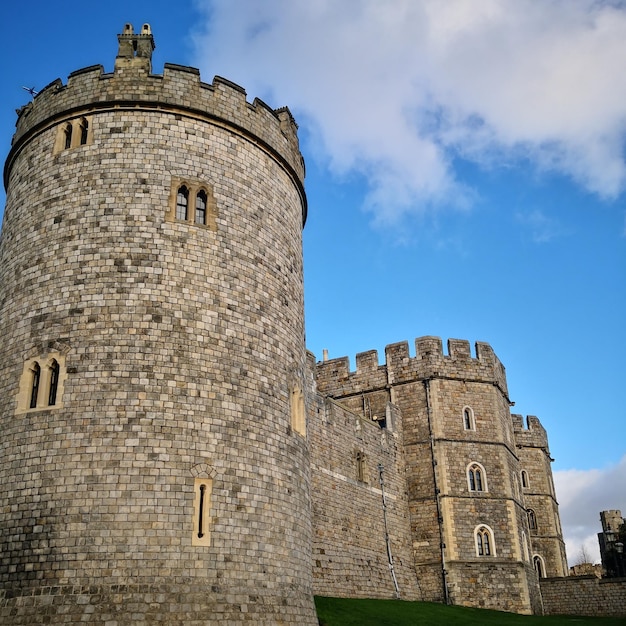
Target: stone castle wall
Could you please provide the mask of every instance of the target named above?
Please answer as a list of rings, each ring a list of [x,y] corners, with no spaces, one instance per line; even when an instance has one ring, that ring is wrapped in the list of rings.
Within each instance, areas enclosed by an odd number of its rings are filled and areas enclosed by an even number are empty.
[[[514,421],[511,416],[504,369],[488,344],[478,343],[473,357],[468,341],[448,340],[448,355],[443,354],[441,340],[433,336],[416,339],[416,357],[410,357],[407,343],[392,344],[386,348],[386,363],[380,366],[375,350],[357,355],[355,372],[350,372],[348,358],[334,359],[317,365],[317,384],[321,394],[326,394],[351,411],[368,418],[383,414],[387,402],[398,408],[398,427],[402,433],[402,454],[406,468],[406,484],[414,563],[423,599],[519,612],[541,612],[541,598],[532,559],[534,553],[524,497],[519,483],[520,465]],[[481,526],[490,529],[490,555],[477,555],[476,533]],[[474,465],[480,468],[483,483],[479,489],[469,488],[468,469]],[[561,557],[549,551],[551,545],[539,545],[535,550],[548,552],[543,558],[550,562]],[[465,424],[465,410],[470,412],[470,424]],[[549,464],[540,469],[550,475]]]
[[[513,414],[512,417],[520,470],[517,479],[523,492],[524,506],[533,513],[535,525],[529,528],[533,558],[540,558],[544,576],[551,577],[566,576],[568,572],[566,555],[551,468],[552,459],[549,451],[547,433],[536,416],[528,416],[525,424],[522,415]],[[522,480],[522,472],[526,473]],[[523,485],[523,479],[527,484]]]
[[[540,583],[545,615],[603,616],[626,616],[626,579],[599,579],[595,576],[571,576],[567,577],[542,579]]]
[[[309,400],[308,435],[311,451],[313,550],[313,587],[316,595],[343,597],[358,597],[422,599],[413,563],[407,495],[405,485],[401,425],[398,420],[397,429],[391,426],[396,423],[395,408],[389,404],[381,414],[387,418],[390,428],[382,429],[378,423],[350,411],[341,405],[312,391]],[[387,549],[387,533],[398,587],[397,593],[391,573]],[[383,470],[383,488],[380,483],[379,464]],[[383,489],[387,509],[383,511]]]
[[[316,624],[311,585],[310,546],[309,455],[305,438],[290,429],[289,383],[303,378],[305,366],[301,232],[303,220],[302,164],[289,114],[246,103],[243,91],[218,79],[211,88],[200,83],[196,72],[168,66],[162,78],[131,69],[104,76],[99,68],[73,74],[66,88],[54,83],[23,111],[5,171],[7,200],[0,251],[1,311],[3,334],[0,385],[0,509],[3,513],[0,579],[5,598],[0,618],[19,625],[88,619],[92,623],[208,623],[299,623]],[[56,406],[19,406],[27,361],[46,363],[50,354],[63,355],[64,390]],[[214,203],[212,227],[174,219],[172,203],[180,180],[207,189]],[[58,143],[67,122],[85,116],[89,123],[89,140],[66,149]],[[197,480],[207,484],[204,545],[195,545]]]
[[[559,573],[564,554],[545,432],[536,418],[511,417],[505,370],[488,344],[449,339],[447,356],[438,337],[418,337],[413,358],[406,343],[388,345],[382,366],[375,351],[358,354],[354,373],[346,357],[318,364],[305,355],[301,231],[306,215],[303,160],[298,148],[297,127],[288,109],[272,110],[259,100],[248,103],[243,89],[219,77],[205,85],[195,69],[166,64],[163,75],[150,74],[151,33],[147,24],[137,38],[127,24],[113,74],[96,66],[72,73],[66,86],[55,80],[22,109],[4,172],[7,200],[0,246],[0,319],[5,330],[0,352],[0,503],[3,532],[0,542],[0,622],[15,625],[88,622],[96,624],[316,624],[312,595],[418,599],[521,612],[541,612],[541,598],[532,558],[541,553],[548,573]],[[490,527],[489,553],[477,555],[476,529]],[[468,469],[473,462],[483,471],[481,489],[469,488]],[[178,215],[178,191],[190,192],[189,216]],[[206,219],[195,221],[195,196],[206,199]],[[537,511],[538,529],[528,528],[527,507]],[[523,468],[531,478],[527,488],[518,483]]]

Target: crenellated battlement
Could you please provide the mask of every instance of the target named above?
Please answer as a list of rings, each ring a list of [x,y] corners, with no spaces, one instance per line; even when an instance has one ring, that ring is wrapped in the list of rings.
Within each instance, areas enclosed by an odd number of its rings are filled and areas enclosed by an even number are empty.
[[[545,448],[548,452],[548,443],[547,432],[537,417],[532,415],[527,416],[525,420],[521,414],[511,414],[516,442],[520,446]]]
[[[252,103],[248,102],[244,88],[216,75],[211,85],[201,81],[199,69],[166,63],[162,75],[151,74],[141,66],[116,66],[114,73],[105,73],[101,65],[91,66],[71,73],[65,86],[59,78],[40,91],[31,102],[19,110],[12,146],[5,168],[5,182],[16,154],[30,136],[62,121],[107,110],[125,108],[154,110],[201,119],[228,128],[241,135],[248,136],[253,142],[278,156],[292,172],[299,186],[303,186],[304,164],[299,148],[296,123],[288,108],[284,107],[275,110],[256,97]]]
[[[334,386],[341,386],[344,391],[350,388],[349,393],[359,393],[391,384],[400,384],[418,379],[435,378],[450,378],[462,380],[474,380],[496,384],[507,394],[505,369],[489,344],[482,342],[475,342],[475,356],[472,355],[469,340],[449,339],[447,343],[448,354],[444,354],[441,337],[425,336],[415,339],[415,357],[410,357],[408,341],[387,345],[385,349],[385,363],[380,365],[376,349],[356,354],[356,371],[350,371],[350,363],[348,357],[342,357],[318,363],[317,368],[318,382],[331,393]]]

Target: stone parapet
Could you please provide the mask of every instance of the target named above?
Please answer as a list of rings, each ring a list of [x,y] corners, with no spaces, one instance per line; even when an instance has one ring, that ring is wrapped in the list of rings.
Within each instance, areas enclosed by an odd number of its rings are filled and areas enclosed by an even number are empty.
[[[489,344],[482,342],[475,342],[475,356],[472,356],[469,341],[456,339],[448,339],[448,354],[444,355],[441,338],[426,336],[415,339],[416,357],[410,357],[408,342],[401,342],[388,345],[385,349],[386,363],[379,366],[377,350],[372,350],[358,354],[356,358],[356,371],[351,372],[348,357],[342,357],[319,363],[317,367],[317,378],[320,388],[330,395],[341,388],[341,395],[365,393],[372,390],[413,381],[434,378],[447,378],[464,381],[485,382],[498,386],[504,395],[508,395],[505,369]]]
[[[137,67],[119,68],[113,73],[105,73],[101,65],[91,66],[71,73],[66,86],[58,78],[37,94],[33,101],[19,111],[11,150],[5,165],[5,188],[16,155],[30,136],[64,120],[95,112],[111,110],[151,110],[189,117],[232,129],[240,136],[247,136],[252,143],[270,152],[289,169],[299,188],[304,215],[306,215],[306,202],[303,189],[304,162],[299,150],[296,124],[288,108],[273,109],[257,98],[250,104],[246,99],[246,93],[243,88],[221,77],[215,77],[212,84],[202,83],[198,69],[172,64],[165,64],[163,75],[153,75]]]

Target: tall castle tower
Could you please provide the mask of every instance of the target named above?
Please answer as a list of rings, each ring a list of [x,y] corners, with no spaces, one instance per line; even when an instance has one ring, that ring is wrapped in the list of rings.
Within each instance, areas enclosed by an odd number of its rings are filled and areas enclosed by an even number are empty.
[[[521,416],[511,416],[505,369],[489,345],[479,341],[472,357],[469,341],[450,339],[446,356],[440,338],[422,336],[415,341],[415,357],[410,357],[408,342],[387,345],[384,365],[379,365],[376,350],[356,356],[356,371],[350,372],[347,357],[319,363],[316,368],[316,391],[355,414],[382,425],[381,445],[368,445],[361,431],[354,438],[353,464],[364,457],[385,466],[391,486],[405,479],[406,499],[398,486],[389,494],[393,497],[389,532],[399,575],[401,593],[424,600],[526,613],[542,613],[540,577],[567,575],[565,552],[554,491],[546,433],[537,418],[529,418],[529,429],[523,428]],[[326,548],[329,504],[318,515],[317,486],[314,492],[314,579],[321,590],[332,566]],[[324,468],[327,459],[333,460],[332,449],[328,444],[321,452],[320,446],[312,446],[313,465]],[[350,481],[344,469],[344,483],[351,483],[365,495],[350,497],[354,501],[365,498],[368,486],[364,480]],[[341,489],[334,466],[328,473],[336,482],[325,492],[331,495]],[[343,527],[357,524],[349,516],[349,507],[343,507]],[[376,560],[376,547],[372,546],[365,559]],[[349,456],[348,432],[340,439]],[[410,563],[417,582],[411,582]]]
[[[243,90],[222,78],[203,84],[196,69],[166,64],[162,75],[151,74],[153,39],[148,24],[137,34],[126,24],[112,75],[95,66],[72,73],[66,85],[55,80],[21,110],[4,174],[7,199],[0,250],[1,390],[0,482],[2,623],[194,624],[198,623],[317,624],[311,592],[309,464],[303,419],[303,380],[305,363],[301,232],[306,212],[303,165],[293,118],[287,109],[272,110],[258,100],[248,104]]]

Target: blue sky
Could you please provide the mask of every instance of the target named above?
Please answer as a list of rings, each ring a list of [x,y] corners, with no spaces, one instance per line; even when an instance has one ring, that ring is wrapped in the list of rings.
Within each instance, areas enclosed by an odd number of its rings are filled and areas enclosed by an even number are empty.
[[[0,149],[7,154],[17,109],[30,99],[21,86],[40,88],[82,67],[99,63],[111,72],[117,48],[116,36],[126,22],[151,24],[156,43],[152,71],[161,73],[164,61],[199,67],[206,83],[217,74],[234,81],[274,107],[289,106],[300,125],[301,147],[306,160],[309,218],[304,232],[307,344],[319,359],[326,347],[331,358],[348,355],[377,348],[382,363],[386,344],[407,340],[426,335],[490,342],[506,367],[514,412],[537,415],[548,430],[570,563],[576,561],[582,541],[595,557],[599,510],[626,507],[626,412],[620,396],[626,380],[626,159],[626,3],[589,0],[454,0],[444,3],[433,0],[330,0],[112,1],[104,3],[29,1],[0,8]]]

